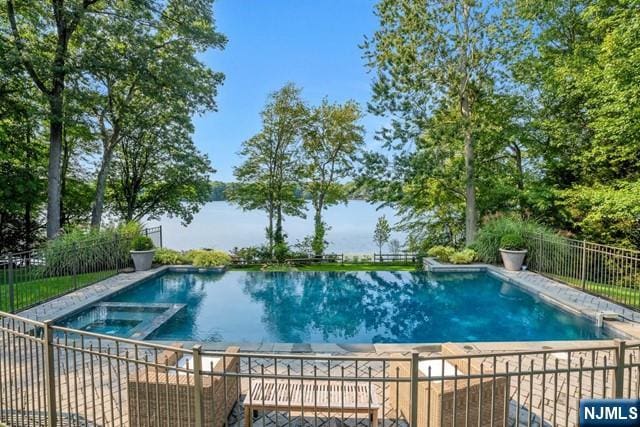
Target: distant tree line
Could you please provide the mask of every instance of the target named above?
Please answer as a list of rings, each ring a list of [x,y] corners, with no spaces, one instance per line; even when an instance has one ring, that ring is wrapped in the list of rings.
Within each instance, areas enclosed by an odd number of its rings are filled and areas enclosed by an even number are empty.
[[[238,184],[234,182],[212,181],[210,184],[210,196],[208,197],[208,201],[229,201],[230,199],[226,194],[233,194]],[[342,183],[336,183],[335,185],[340,188],[348,200],[367,200],[370,196],[366,188],[360,187],[353,181]],[[312,199],[312,195],[303,185],[299,185],[294,189],[294,194],[298,197],[308,201]]]

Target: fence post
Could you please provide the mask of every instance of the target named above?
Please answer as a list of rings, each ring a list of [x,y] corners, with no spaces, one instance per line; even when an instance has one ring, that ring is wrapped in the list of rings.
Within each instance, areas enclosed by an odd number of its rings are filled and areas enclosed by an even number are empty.
[[[626,341],[617,339],[616,338],[615,342],[617,346],[616,353],[616,360],[615,383],[615,398],[623,398],[624,388],[624,382],[625,360]]]
[[[193,361],[194,383],[194,404],[195,410],[194,419],[195,427],[202,427],[203,423],[202,387],[202,380],[201,376],[202,366],[202,358],[201,353],[202,349],[201,345],[195,345],[193,348]]]
[[[47,423],[47,427],[55,427],[57,423],[55,386],[55,370],[54,359],[53,336],[53,332],[51,326],[52,321],[48,320],[44,322],[44,342],[45,348],[43,353],[44,361],[43,360],[44,367],[45,393],[46,397]]]
[[[418,427],[418,388],[419,366],[419,352],[414,350],[411,355],[411,375],[410,390],[411,408],[410,427]]]
[[[586,283],[586,240],[583,240],[582,245],[581,276],[581,285],[583,290],[585,289]]]
[[[8,296],[9,302],[9,312],[12,313],[15,311],[15,298],[14,279],[13,260],[13,256],[12,252],[7,254],[8,276],[9,292]]]
[[[159,244],[160,248],[163,248],[163,238],[162,229],[162,225],[160,225],[159,228]]]
[[[77,244],[76,242],[73,242],[72,247],[73,258],[72,263],[73,286],[75,290],[76,289],[78,288],[78,281],[77,277],[78,273],[78,264],[79,256]]]
[[[114,236],[114,243],[115,263],[115,273],[118,274],[119,270],[119,259],[121,254],[121,250],[119,242],[119,235],[117,232]]]

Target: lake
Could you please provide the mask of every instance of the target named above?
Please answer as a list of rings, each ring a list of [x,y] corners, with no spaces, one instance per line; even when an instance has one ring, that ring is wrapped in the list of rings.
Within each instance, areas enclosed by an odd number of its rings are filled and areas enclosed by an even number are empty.
[[[181,250],[196,248],[215,248],[229,250],[234,248],[259,245],[265,243],[265,234],[268,218],[264,211],[245,211],[227,202],[209,202],[194,216],[193,221],[185,228],[177,218],[163,218],[159,221],[147,221],[146,226],[163,225],[163,243],[165,247]],[[345,205],[330,206],[324,213],[324,219],[330,228],[327,232],[328,248],[327,252],[346,253],[371,253],[378,250],[372,238],[377,219],[384,214],[392,225],[396,223],[398,219],[393,209],[385,208],[377,210],[376,206],[360,200],[354,200]],[[291,245],[313,233],[313,212],[310,207],[306,218],[285,217],[284,228],[288,236],[287,240]],[[406,233],[393,231],[391,236],[404,243]]]

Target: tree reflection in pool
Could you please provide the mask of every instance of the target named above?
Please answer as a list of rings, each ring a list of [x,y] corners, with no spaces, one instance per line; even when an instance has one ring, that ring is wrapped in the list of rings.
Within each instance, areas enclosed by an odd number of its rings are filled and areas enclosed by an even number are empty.
[[[187,307],[157,330],[147,339],[239,342],[334,343],[410,343],[492,341],[562,340],[607,338],[606,333],[590,321],[565,312],[542,301],[514,286],[484,273],[368,272],[231,272],[210,274],[170,273],[150,280],[114,297],[108,301],[147,303],[185,303]]]

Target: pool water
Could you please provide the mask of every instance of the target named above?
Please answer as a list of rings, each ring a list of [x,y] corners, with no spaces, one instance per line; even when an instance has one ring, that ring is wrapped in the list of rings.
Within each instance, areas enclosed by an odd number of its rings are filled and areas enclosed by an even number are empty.
[[[146,339],[240,342],[333,343],[413,343],[446,342],[598,339],[611,337],[592,322],[559,309],[510,284],[485,273],[369,272],[292,272],[288,273],[231,271],[224,273],[168,273],[145,282],[111,298],[108,302],[186,304],[185,308],[177,312]]]

